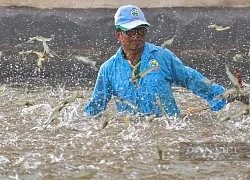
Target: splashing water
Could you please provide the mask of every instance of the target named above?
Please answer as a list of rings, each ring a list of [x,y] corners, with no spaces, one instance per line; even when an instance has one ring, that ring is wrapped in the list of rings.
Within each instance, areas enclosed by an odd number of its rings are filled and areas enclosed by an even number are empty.
[[[170,117],[170,124],[165,117],[156,118],[150,123],[146,117],[138,116],[133,116],[129,126],[125,128],[122,114],[116,114],[115,104],[112,100],[107,106],[107,116],[94,117],[85,117],[83,113],[83,107],[90,99],[92,91],[81,87],[59,87],[53,88],[48,86],[27,88],[19,87],[8,87],[0,97],[1,101],[0,107],[1,113],[0,117],[1,141],[0,167],[1,171],[0,179],[72,179],[73,177],[89,175],[94,179],[188,179],[248,179],[250,166],[248,160],[240,161],[180,161],[180,142],[199,142],[203,143],[214,142],[244,142],[248,143],[250,123],[249,115],[233,119],[227,122],[219,122],[216,117],[218,113],[208,110],[188,115],[186,111],[187,107],[202,107],[207,103],[183,88],[174,88],[174,94],[182,114],[178,117]],[[53,121],[46,129],[41,128],[42,123],[48,118],[50,112],[59,102],[78,91],[85,97],[77,100],[62,110],[57,120]],[[13,104],[20,96],[33,100],[34,105],[29,107],[21,107]],[[222,113],[226,115],[232,108],[236,111],[241,107],[237,102],[229,104],[223,108]],[[164,160],[160,161],[157,152],[157,136],[162,147]],[[115,114],[104,130],[101,127],[106,117],[111,114]],[[96,173],[91,175],[92,170]]]

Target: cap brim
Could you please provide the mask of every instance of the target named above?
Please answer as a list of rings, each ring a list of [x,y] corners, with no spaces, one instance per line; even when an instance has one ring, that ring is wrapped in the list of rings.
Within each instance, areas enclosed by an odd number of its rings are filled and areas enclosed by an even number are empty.
[[[150,26],[150,24],[145,21],[139,20],[135,20],[137,21],[134,21],[124,24],[118,26],[122,27],[122,30],[129,30],[139,26],[145,25],[146,26]]]

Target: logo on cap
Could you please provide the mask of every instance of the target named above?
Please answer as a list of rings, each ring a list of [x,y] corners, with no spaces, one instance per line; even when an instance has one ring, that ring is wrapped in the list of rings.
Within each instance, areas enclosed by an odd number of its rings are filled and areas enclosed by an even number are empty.
[[[134,9],[131,10],[131,15],[135,17],[139,16],[139,14],[138,10],[134,8]]]

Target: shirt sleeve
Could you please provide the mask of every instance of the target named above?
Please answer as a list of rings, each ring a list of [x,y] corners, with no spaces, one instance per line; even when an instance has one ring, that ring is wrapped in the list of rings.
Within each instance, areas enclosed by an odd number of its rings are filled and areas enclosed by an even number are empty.
[[[112,95],[112,92],[110,82],[108,78],[108,76],[105,71],[105,68],[101,66],[100,70],[98,74],[94,90],[92,96],[91,100],[88,103],[84,108],[84,112],[86,116],[92,116],[97,114],[105,110],[107,106],[107,104],[110,100]]]
[[[167,72],[167,74],[172,78],[170,78],[174,84],[184,87],[190,90],[196,95],[197,95],[206,100],[210,105],[210,110],[215,111],[219,110],[226,104],[226,100],[225,98],[221,100],[216,99],[217,95],[222,93],[225,91],[224,87],[220,86],[219,84],[215,84],[209,85],[203,82],[203,80],[208,79],[199,72],[194,69],[187,66],[184,66],[180,59],[173,53],[169,51],[167,51],[167,59],[163,65],[163,71]]]

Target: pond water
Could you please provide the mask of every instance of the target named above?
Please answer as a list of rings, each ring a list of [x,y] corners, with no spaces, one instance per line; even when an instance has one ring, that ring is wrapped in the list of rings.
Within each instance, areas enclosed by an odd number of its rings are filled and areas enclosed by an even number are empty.
[[[93,88],[82,86],[69,87],[63,86],[25,86],[7,85],[4,92],[0,96],[0,134],[1,139],[0,152],[0,179],[54,179],[78,179],[82,178],[101,179],[200,179],[250,179],[250,160],[249,156],[231,160],[210,159],[205,160],[181,158],[182,142],[195,143],[221,143],[226,142],[231,143],[240,142],[249,144],[250,117],[245,115],[221,123],[217,118],[218,113],[225,115],[230,112],[239,110],[242,106],[238,101],[227,104],[220,112],[214,112],[207,110],[191,114],[186,111],[189,106],[199,109],[206,106],[206,102],[185,89],[178,87],[174,87],[174,95],[181,111],[181,116],[170,118],[170,124],[165,117],[156,118],[150,123],[148,117],[133,116],[128,128],[124,124],[124,118],[122,114],[117,114],[113,99],[108,105],[108,108],[101,117],[84,117],[83,107],[90,98]],[[84,98],[79,98],[61,110],[58,119],[49,124],[46,129],[41,126],[47,119],[52,109],[61,101],[76,94],[78,91]],[[33,106],[17,106],[16,101],[21,98],[29,99],[33,102]],[[106,128],[102,129],[103,123],[109,117],[112,117]],[[161,146],[163,157],[161,161],[158,151],[157,144]],[[98,170],[92,175],[88,173],[92,170]]]

